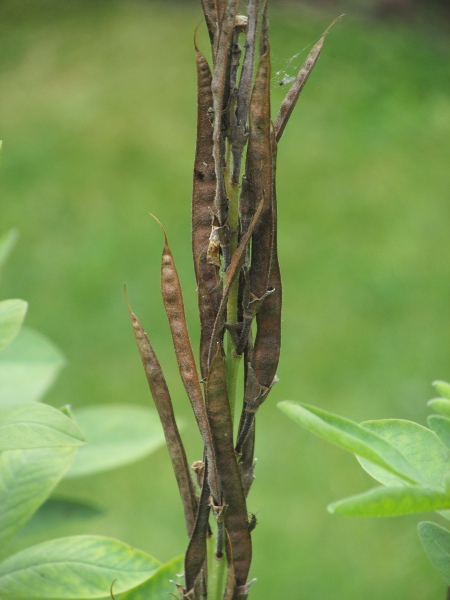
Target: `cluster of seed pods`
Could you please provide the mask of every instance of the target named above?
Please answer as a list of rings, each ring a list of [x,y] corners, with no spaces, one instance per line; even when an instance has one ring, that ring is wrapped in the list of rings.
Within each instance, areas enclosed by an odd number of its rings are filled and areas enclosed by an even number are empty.
[[[198,99],[196,152],[194,166],[192,210],[192,245],[201,329],[199,375],[188,333],[180,282],[165,231],[161,273],[161,289],[181,378],[193,410],[204,445],[204,456],[190,468],[176,422],[169,392],[161,367],[141,323],[129,308],[133,329],[152,395],[161,420],[183,505],[189,541],[185,557],[185,584],[178,589],[182,598],[198,600],[208,598],[207,540],[212,534],[211,522],[216,533],[215,560],[227,562],[221,593],[224,600],[242,600],[248,597],[250,583],[248,579],[252,554],[251,533],[256,521],[248,516],[246,500],[254,477],[255,416],[275,381],[280,352],[282,287],[277,252],[276,160],[278,143],[305,83],[318,58],[328,29],[312,49],[294,81],[273,122],[271,118],[270,93],[271,80],[267,1],[248,0],[247,15],[239,15],[239,0],[200,0],[211,44],[212,69],[195,42]],[[243,361],[244,395],[238,429],[234,432],[235,377]]]

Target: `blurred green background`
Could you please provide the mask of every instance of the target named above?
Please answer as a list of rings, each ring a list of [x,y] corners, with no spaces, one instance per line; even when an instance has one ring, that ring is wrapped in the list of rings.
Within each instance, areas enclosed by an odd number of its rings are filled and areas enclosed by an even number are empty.
[[[358,420],[388,417],[425,421],[432,379],[450,379],[450,43],[448,23],[435,5],[377,17],[373,4],[338,1],[314,7],[297,2],[274,4],[271,14],[274,112],[287,91],[277,83],[285,75],[293,75],[332,18],[345,11],[347,17],[333,29],[280,145],[278,176],[280,258],[284,280],[284,337],[278,384],[258,416],[257,477],[249,499],[249,510],[257,514],[252,575],[258,579],[250,596],[255,600],[302,598],[316,600],[443,598],[445,585],[423,555],[416,532],[417,517],[388,520],[355,520],[328,516],[325,507],[330,502],[373,485],[351,457],[300,430],[274,407],[280,399],[307,401]],[[1,297],[21,297],[31,302],[26,324],[45,332],[64,352],[69,363],[46,400],[55,405],[118,402],[152,405],[128,320],[122,289],[126,281],[131,303],[145,325],[163,365],[184,430],[190,460],[201,458],[201,445],[177,371],[159,291],[161,232],[147,212],[155,213],[166,227],[181,277],[193,344],[198,344],[196,295],[190,253],[190,201],[196,108],[195,72],[192,37],[201,14],[196,2],[115,2],[3,0],[0,4],[0,114],[3,160],[0,176],[0,228],[18,227],[21,237],[1,282]],[[108,474],[64,484],[59,492],[96,501],[107,508],[107,516],[75,528],[69,524],[50,535],[92,532],[118,537],[165,560],[184,551],[186,544],[181,508],[167,453],[163,448],[144,461]],[[31,542],[19,537],[17,547]],[[199,40],[207,47],[204,31]]]

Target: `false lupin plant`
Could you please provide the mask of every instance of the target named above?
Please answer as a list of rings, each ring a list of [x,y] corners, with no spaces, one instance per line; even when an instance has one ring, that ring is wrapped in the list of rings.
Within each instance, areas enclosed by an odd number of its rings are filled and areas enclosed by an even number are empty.
[[[246,599],[250,587],[249,574],[252,555],[251,533],[257,520],[252,516],[249,520],[246,500],[254,478],[255,417],[275,382],[280,353],[282,288],[277,251],[277,229],[276,170],[277,146],[301,92],[320,54],[328,29],[314,46],[293,82],[272,123],[270,102],[271,72],[267,1],[249,0],[246,15],[239,14],[239,0],[200,0],[211,44],[212,68],[194,39],[198,90],[197,132],[192,201],[192,247],[201,329],[199,374],[188,333],[180,282],[165,230],[161,274],[161,290],[181,378],[192,407],[204,445],[203,458],[195,462],[191,471],[177,426],[169,392],[161,367],[142,325],[130,308],[131,321],[151,392],[160,417],[182,501],[189,540],[184,561],[185,584],[177,588],[182,599]],[[244,381],[244,396],[240,410],[239,426],[234,430],[237,382],[241,362]]]

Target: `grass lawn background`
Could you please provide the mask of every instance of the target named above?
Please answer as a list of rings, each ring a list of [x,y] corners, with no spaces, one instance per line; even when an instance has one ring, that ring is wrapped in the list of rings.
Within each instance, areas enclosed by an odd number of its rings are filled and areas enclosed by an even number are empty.
[[[373,485],[352,458],[306,433],[284,417],[274,406],[281,399],[307,401],[357,420],[392,417],[425,421],[432,379],[450,379],[450,61],[450,44],[446,25],[431,16],[411,22],[379,22],[349,8],[345,19],[333,29],[281,142],[278,173],[280,259],[284,282],[283,345],[278,384],[258,416],[257,478],[248,501],[260,524],[255,531],[252,599],[303,598],[310,600],[444,598],[444,585],[423,554],[415,529],[420,518],[408,517],[389,520],[355,520],[328,516],[327,503]],[[46,400],[55,405],[112,402],[152,405],[128,320],[122,289],[125,280],[133,307],[145,325],[164,368],[184,430],[190,461],[201,457],[201,445],[177,371],[158,285],[162,234],[147,212],[155,213],[166,228],[181,277],[192,341],[198,343],[196,296],[190,252],[190,198],[195,129],[195,71],[192,34],[201,16],[196,3],[5,1],[0,4],[0,121],[4,155],[0,176],[0,231],[18,227],[20,239],[1,281],[1,297],[22,297],[30,302],[27,324],[47,334],[64,352],[69,363]],[[69,524],[49,536],[89,532],[118,537],[165,560],[184,551],[186,544],[181,508],[167,453],[163,448],[147,459],[109,474],[63,484],[59,492],[100,502],[108,510],[105,517],[75,527]],[[314,42],[340,10],[318,11],[292,2],[271,11],[274,113],[287,90],[277,84],[280,76],[294,74]],[[16,548],[42,538],[17,539]]]

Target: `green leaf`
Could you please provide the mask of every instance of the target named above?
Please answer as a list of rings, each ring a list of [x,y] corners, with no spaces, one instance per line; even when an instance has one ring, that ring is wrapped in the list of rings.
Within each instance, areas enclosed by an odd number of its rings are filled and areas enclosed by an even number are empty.
[[[65,477],[76,477],[88,475],[121,466],[140,459],[164,444],[164,437],[157,412],[135,405],[97,405],[74,411],[76,420],[85,435],[87,441],[86,445],[77,449],[73,465]]]
[[[3,352],[10,344],[18,334],[24,320],[28,305],[25,301],[17,299],[10,299],[8,300],[0,301],[0,352]]]
[[[428,401],[427,405],[437,412],[445,416],[450,417],[450,400],[442,398],[435,398]]]
[[[184,555],[173,559],[159,568],[151,578],[139,586],[131,590],[120,596],[117,600],[162,600],[166,598],[169,600],[170,596],[168,594],[177,592],[173,582],[184,570]],[[115,584],[114,589],[115,592]]]
[[[445,398],[450,399],[450,383],[443,381],[437,380],[432,383],[433,387]]]
[[[85,600],[108,597],[111,584],[115,580],[114,591],[120,593],[138,585],[147,579],[159,568],[161,563],[149,555],[122,542],[106,537],[82,535],[48,541],[20,552],[8,558],[0,564],[0,597],[10,600],[19,599],[36,600],[81,598]]]
[[[430,427],[444,444],[450,449],[450,419],[444,416],[437,415],[433,415],[428,418],[428,423]]]
[[[41,334],[24,328],[14,341],[0,357],[0,404],[14,404],[38,401],[51,385],[64,364],[64,358],[58,349],[45,337]]]
[[[21,530],[19,535],[29,535],[43,532],[47,532],[51,529],[75,520],[85,520],[97,517],[103,515],[104,511],[97,506],[84,502],[59,498],[49,498],[37,511]]]
[[[399,486],[395,487],[378,487],[361,494],[353,496],[331,504],[328,508],[330,513],[346,516],[383,517],[404,515],[450,508],[450,495],[433,489],[407,486]]]
[[[14,535],[31,517],[50,494],[71,464],[74,450],[70,448],[46,448],[30,450],[13,450],[0,453],[0,546]]]
[[[11,229],[5,234],[0,238],[0,270],[4,266],[15,244],[18,237],[18,229]]]
[[[84,442],[84,435],[77,425],[60,411],[48,405],[33,403],[2,407],[1,411],[0,430],[0,451],[18,449],[27,449],[47,447],[70,446],[81,446]]]
[[[418,526],[419,537],[429,560],[432,564],[439,572],[446,582],[450,585],[450,532],[446,529],[432,522],[421,522]]]
[[[450,451],[441,442],[435,433],[420,425],[410,421],[394,419],[363,422],[362,426],[382,438],[399,451],[412,466],[417,474],[417,482],[423,486],[445,491],[445,482],[450,462]],[[376,465],[364,459],[357,457],[361,465],[374,479],[386,485],[403,485],[404,481]]]
[[[406,482],[414,483],[418,480],[415,470],[393,446],[382,438],[354,422],[306,404],[297,404],[287,401],[283,401],[277,405],[287,415],[310,431],[350,452],[367,459],[401,478]]]

